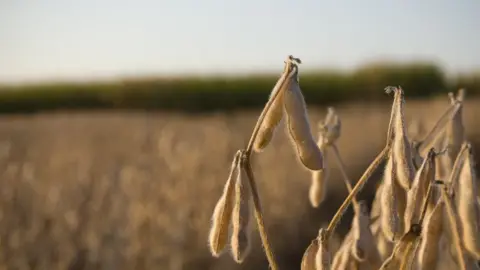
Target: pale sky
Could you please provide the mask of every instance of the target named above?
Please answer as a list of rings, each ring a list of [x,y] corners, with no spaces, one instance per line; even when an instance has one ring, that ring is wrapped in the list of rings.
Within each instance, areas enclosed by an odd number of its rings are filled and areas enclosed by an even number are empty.
[[[0,0],[0,82],[8,82],[106,78],[125,75],[131,76],[140,75],[160,76],[185,73],[250,73],[258,71],[282,71],[284,58],[289,54],[303,59],[303,69],[330,68],[350,69],[376,59],[390,59],[404,61],[422,59],[435,61],[451,73],[480,69],[480,0],[399,1],[377,0],[322,1],[318,0],[244,0],[240,1],[218,0],[139,0],[133,1],[111,0]]]

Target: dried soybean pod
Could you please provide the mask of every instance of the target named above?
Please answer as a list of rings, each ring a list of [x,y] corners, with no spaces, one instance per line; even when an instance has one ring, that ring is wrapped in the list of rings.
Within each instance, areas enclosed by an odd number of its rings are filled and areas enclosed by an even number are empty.
[[[466,265],[464,255],[461,244],[461,242],[457,220],[458,219],[457,214],[453,205],[453,202],[448,193],[446,188],[444,188],[441,193],[443,202],[445,203],[445,210],[448,220],[448,227],[453,245],[455,247],[456,255],[457,262],[459,269],[464,270],[466,269]]]
[[[395,134],[395,122],[397,110],[398,103],[397,101],[397,97],[398,96],[394,95],[394,99],[392,104],[390,117],[388,126],[387,135],[387,144],[393,142]],[[385,90],[386,93],[389,94],[392,92],[392,88],[391,90],[388,86]]]
[[[447,214],[448,222],[448,226],[444,226],[449,229],[444,229],[445,236],[448,240],[450,246],[449,250],[453,250],[452,256],[456,258],[459,251],[457,251],[458,247],[456,239],[461,234],[458,230],[453,230],[451,227],[460,228],[459,223],[460,221],[457,216],[458,211],[457,206],[458,208],[460,196],[458,194],[458,187],[460,174],[462,170],[465,159],[468,153],[467,145],[468,144],[464,143],[454,162],[453,166],[451,170],[447,181],[448,187],[446,190],[442,189],[441,193],[442,199],[446,198],[451,201],[451,205],[456,209],[452,209],[445,207]],[[444,196],[445,191],[448,196]],[[453,215],[448,214],[449,213]]]
[[[411,188],[407,193],[407,205],[405,211],[405,224],[411,224],[418,223],[420,217],[424,199],[427,193],[428,185],[435,181],[435,163],[434,159],[435,157],[435,153],[433,148],[431,148],[419,169],[416,174]]]
[[[432,185],[439,183],[436,181],[434,182],[429,182],[426,194],[422,204],[421,213],[418,219],[418,223],[411,223],[409,231],[402,238],[400,242],[406,237],[413,237],[413,239],[404,252],[401,259],[400,264],[400,270],[404,270],[411,269],[415,261],[415,256],[417,253],[418,248],[420,243],[422,230],[422,226],[424,223],[425,216],[428,208],[428,203],[435,186]]]
[[[351,251],[351,247],[353,244],[353,239],[350,238],[345,241],[341,248],[337,251],[333,260],[331,269],[338,270],[349,270],[358,266],[357,263],[353,257]]]
[[[296,151],[298,158],[305,167],[310,170],[320,170],[324,168],[323,161],[323,155],[314,138],[311,130],[305,101],[299,85],[297,76],[289,76],[287,88],[284,93],[284,106],[287,117],[287,125],[290,137]],[[298,74],[298,65],[292,65],[293,73]]]
[[[323,143],[330,146],[334,144],[339,138],[341,134],[341,122],[340,118],[333,107],[329,107],[327,115],[324,121],[322,121],[324,122],[319,124],[320,132],[320,134],[323,139]]]
[[[398,181],[394,181],[394,194],[396,202],[396,211],[398,218],[398,230],[397,235],[401,235],[407,231],[409,227],[409,224],[405,224],[404,220],[405,221],[404,217],[406,208],[407,200],[407,194],[406,190],[402,188]]]
[[[309,197],[311,205],[316,208],[324,201],[326,194],[328,173],[329,170],[326,168],[317,171],[313,171],[312,174],[312,179],[311,184],[309,190]]]
[[[444,130],[456,113],[460,108],[460,105],[457,101],[455,104],[450,105],[447,109],[437,121],[434,126],[425,137],[418,145],[418,151],[421,156],[425,156],[429,149],[435,145],[442,136],[442,134],[445,134]]]
[[[350,247],[349,243],[344,242],[337,251],[334,255],[332,262],[331,269],[339,269],[337,270],[343,269],[347,269],[343,266],[345,265],[345,261],[347,258],[348,254],[350,251]]]
[[[245,258],[248,254],[250,250],[250,232],[251,210],[251,191],[248,182],[248,176],[245,170],[244,166],[240,166],[238,176],[236,180],[235,191],[235,203],[232,216],[232,225],[233,231],[231,237],[231,249],[234,260],[238,263],[242,263]]]
[[[390,156],[387,162],[383,178],[383,186],[381,196],[381,227],[384,234],[390,241],[394,240],[396,235],[399,230],[399,217],[397,211],[397,199],[395,196],[395,189],[396,187],[394,181],[395,173],[392,154]]]
[[[407,133],[404,121],[404,96],[403,89],[399,87],[390,87],[391,91],[393,91],[395,95],[394,102],[396,102],[396,112],[393,121],[394,132],[394,137],[392,150],[393,154],[397,180],[405,190],[409,190],[414,177],[415,171],[413,164],[413,157],[410,143],[407,137]]]
[[[393,248],[393,243],[389,240],[387,240],[383,233],[381,215],[381,198],[382,194],[381,191],[383,187],[383,184],[380,184],[377,189],[376,195],[372,205],[371,217],[373,221],[370,226],[372,232],[375,238],[376,248],[379,254],[381,261],[385,260],[391,253]],[[374,214],[374,211],[377,211],[378,214]],[[378,210],[374,209],[378,206]]]
[[[352,226],[354,242],[352,248],[352,253],[357,261],[362,262],[370,258],[374,258],[377,251],[375,245],[374,246],[375,240],[373,234],[370,228],[370,219],[367,206],[365,201],[361,201],[356,205],[354,206],[355,210],[355,214],[352,222]]]
[[[380,218],[378,217],[373,217],[375,218],[371,218],[371,221],[370,228],[375,238],[377,238],[379,234],[381,231],[381,227]]]
[[[421,142],[412,140],[411,143],[412,158],[413,160],[412,162],[415,168],[415,170],[419,170],[418,169],[421,165],[423,161],[423,157],[420,154],[419,149],[420,143]]]
[[[283,116],[283,92],[287,84],[286,82],[289,76],[290,71],[290,64],[288,61],[285,66],[284,70],[281,76],[274,87],[270,95],[269,99],[273,100],[271,106],[266,113],[263,122],[262,122],[255,140],[253,146],[254,151],[261,152],[270,142],[273,137],[276,128],[281,120]]]
[[[381,212],[381,196],[383,188],[383,183],[380,183],[377,188],[376,191],[372,204],[371,212],[370,214],[371,218],[375,218],[380,216]]]
[[[305,252],[302,258],[301,266],[301,270],[316,270],[316,264],[315,259],[316,261],[316,255],[319,247],[317,239],[314,239],[308,247]]]
[[[400,266],[400,270],[407,270],[414,269],[416,261],[416,256],[420,243],[421,237],[417,237],[411,244],[407,250],[405,252],[401,260]]]
[[[209,242],[210,250],[213,256],[218,257],[221,253],[225,247],[227,242],[229,232],[228,231],[231,220],[234,202],[233,203],[234,191],[234,184],[233,177],[235,173],[239,174],[238,169],[238,162],[242,151],[237,151],[231,166],[228,178],[223,191],[222,195],[216,204],[212,218],[212,226],[210,230],[209,237]]]
[[[468,151],[459,176],[458,183],[458,205],[457,207],[461,225],[461,234],[464,247],[476,260],[480,260],[480,237],[479,216],[478,218],[479,210],[477,203],[477,196],[478,192],[477,183],[472,146],[468,143],[466,143]]]
[[[394,243],[390,241],[392,240],[387,239],[383,232],[383,231],[380,230],[380,232],[377,236],[376,239],[376,243],[379,254],[382,261],[386,260],[390,255],[392,252],[394,247]]]
[[[329,177],[330,170],[328,166],[328,151],[329,145],[328,138],[329,134],[328,133],[329,123],[333,122],[335,118],[339,118],[334,114],[334,110],[329,108],[329,110],[325,119],[323,122],[319,123],[319,131],[317,143],[318,146],[323,155],[323,169],[311,171],[311,183],[309,191],[309,197],[311,205],[316,208],[322,203],[325,198],[327,186],[328,177]],[[336,135],[339,136],[339,129]]]
[[[319,231],[317,238],[318,244],[318,249],[316,254],[315,259],[316,270],[329,270],[331,265],[331,262],[328,239],[326,239],[325,235],[325,231],[322,227]]]
[[[406,234],[404,234],[396,244],[390,257],[386,259],[380,268],[380,270],[398,270],[402,268],[402,261],[404,261],[404,258],[408,258],[414,250],[415,245],[420,233],[420,226],[414,224]]]
[[[320,170],[312,171],[311,174],[311,183],[309,191],[309,197],[311,205],[316,208],[322,203],[325,198],[326,193],[327,189],[327,180],[329,176],[330,170],[328,167],[328,152],[326,146],[323,146],[324,150],[322,151],[323,155],[324,168]]]
[[[425,270],[436,269],[440,251],[439,249],[440,245],[440,240],[442,236],[443,225],[444,201],[439,200],[434,208],[424,221],[421,244],[419,249],[418,256],[418,270]]]
[[[447,145],[449,145],[448,153],[450,160],[454,160],[458,154],[465,138],[465,129],[463,123],[463,102],[465,93],[465,89],[460,89],[456,98],[453,93],[450,92],[449,94],[451,105],[459,104],[459,108],[453,116],[446,128],[445,132],[447,140]]]
[[[421,139],[421,137],[425,135],[426,131],[425,130],[425,126],[424,122],[420,119],[411,119],[411,121],[407,129],[408,133],[407,135],[412,138],[412,139],[417,141]]]

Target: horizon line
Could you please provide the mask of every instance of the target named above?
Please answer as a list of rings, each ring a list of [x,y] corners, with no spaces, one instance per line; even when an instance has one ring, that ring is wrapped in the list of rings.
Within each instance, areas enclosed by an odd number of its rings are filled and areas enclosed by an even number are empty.
[[[280,74],[277,70],[272,68],[259,70],[253,69],[249,70],[245,69],[214,71],[174,71],[170,73],[160,72],[121,72],[117,74],[98,74],[96,75],[90,74],[56,77],[30,78],[17,80],[5,81],[0,80],[0,87],[45,85],[60,84],[89,84],[118,83],[124,81],[170,80],[193,79],[238,78],[264,76],[274,76]],[[335,66],[322,66],[310,67],[300,68],[303,74],[322,73],[330,73],[347,75],[362,69],[376,66],[383,67],[393,66],[394,67],[405,67],[417,65],[433,66],[437,68],[448,78],[452,78],[480,74],[480,68],[473,68],[467,71],[450,71],[437,61],[431,60],[410,60],[406,61],[398,60],[381,60],[368,61],[359,65],[347,67]],[[283,64],[279,69],[283,69]]]

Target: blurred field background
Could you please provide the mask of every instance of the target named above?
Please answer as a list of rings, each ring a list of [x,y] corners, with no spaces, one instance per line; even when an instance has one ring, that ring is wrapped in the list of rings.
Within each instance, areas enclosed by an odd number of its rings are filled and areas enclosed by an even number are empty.
[[[199,270],[268,269],[256,228],[253,234],[253,250],[244,263],[238,266],[228,254],[212,258],[207,243],[211,214],[223,188],[234,153],[246,144],[257,118],[282,70],[283,61],[289,53],[300,58],[300,85],[305,96],[314,133],[318,123],[326,114],[328,106],[335,106],[343,122],[343,132],[338,145],[352,180],[356,181],[384,144],[392,100],[383,90],[388,85],[400,85],[405,90],[408,125],[421,121],[426,132],[449,104],[448,92],[466,88],[464,119],[468,138],[480,154],[480,71],[478,19],[479,1],[422,3],[384,2],[374,0],[333,3],[326,1],[254,1],[230,2],[181,0],[177,1],[92,1],[0,1],[0,270],[91,270]],[[297,161],[282,123],[272,142],[263,153],[254,156],[254,165],[270,238],[281,270],[299,269],[302,254],[321,226],[327,223],[347,194],[334,163],[327,198],[320,208],[313,210],[308,201],[309,174]],[[359,196],[371,202],[374,188],[382,174],[378,171]],[[347,232],[351,215],[350,209],[337,230],[341,236]]]
[[[263,106],[273,86],[278,79],[281,68],[278,73],[262,73],[249,75],[212,76],[181,76],[173,77],[120,79],[100,82],[58,83],[54,82],[13,85],[0,85],[0,113],[19,113],[73,109],[77,110],[106,109],[150,110],[192,112],[232,111],[242,109],[255,109]],[[480,95],[480,72],[466,72],[448,76],[441,66],[428,62],[419,62],[406,63],[396,62],[382,62],[366,64],[353,71],[331,70],[303,70],[300,65],[302,89],[310,105],[333,105],[347,101],[368,102],[390,99],[380,90],[389,85],[400,85],[407,90],[410,98],[430,98],[456,90],[460,87],[467,88],[469,96]]]

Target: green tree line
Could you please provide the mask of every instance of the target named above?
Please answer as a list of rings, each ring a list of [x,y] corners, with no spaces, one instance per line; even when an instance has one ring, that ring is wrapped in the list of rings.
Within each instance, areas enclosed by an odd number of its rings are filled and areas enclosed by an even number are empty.
[[[215,77],[205,78],[189,77],[170,79],[163,78],[153,79],[123,80],[109,82],[87,83],[58,83],[16,86],[0,86],[0,113],[27,113],[47,110],[80,109],[129,109],[152,110],[176,110],[193,112],[222,111],[262,107],[280,74],[264,74],[259,75],[232,77]],[[440,67],[429,63],[391,64],[382,63],[364,66],[352,72],[326,71],[301,71],[300,84],[309,105],[331,105],[348,101],[375,101],[388,98],[381,89],[389,85],[401,85],[410,98],[425,98],[466,87],[469,96],[480,94],[480,74],[460,75],[449,79]]]

